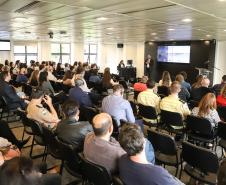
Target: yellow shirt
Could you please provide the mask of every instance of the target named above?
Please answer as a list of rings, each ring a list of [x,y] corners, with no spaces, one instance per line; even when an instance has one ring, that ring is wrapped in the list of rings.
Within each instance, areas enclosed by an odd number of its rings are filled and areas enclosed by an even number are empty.
[[[158,113],[160,112],[159,105],[161,99],[158,95],[153,92],[153,89],[148,89],[140,93],[139,94],[137,100],[138,103],[146,106],[150,106],[155,107]]]
[[[160,105],[160,109],[172,112],[177,112],[181,114],[183,118],[183,119],[187,118],[185,117],[191,113],[188,107],[187,103],[184,102],[177,97],[173,95],[170,95],[166,97],[161,100]]]

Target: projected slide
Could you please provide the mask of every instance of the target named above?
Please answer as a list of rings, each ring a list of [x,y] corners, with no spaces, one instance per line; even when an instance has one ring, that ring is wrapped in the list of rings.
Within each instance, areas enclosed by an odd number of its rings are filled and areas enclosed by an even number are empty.
[[[158,46],[157,56],[158,62],[163,62],[180,63],[189,63],[190,61],[190,46]]]

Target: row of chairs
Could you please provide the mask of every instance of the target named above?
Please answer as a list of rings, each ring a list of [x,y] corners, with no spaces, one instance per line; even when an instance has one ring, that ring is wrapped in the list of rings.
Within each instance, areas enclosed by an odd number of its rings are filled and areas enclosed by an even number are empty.
[[[156,162],[160,164],[176,167],[176,171],[175,176],[178,176],[179,167],[181,168],[179,177],[181,178],[183,170],[185,172],[194,179],[199,181],[203,183],[212,184],[217,184],[217,172],[219,167],[219,163],[218,158],[216,154],[210,150],[200,147],[186,141],[183,141],[182,148],[177,147],[175,140],[172,136],[155,130],[148,130],[148,138],[154,147],[155,153]],[[224,138],[226,139],[225,135]]]
[[[100,185],[104,184],[107,185],[124,185],[118,177],[111,177],[108,173],[105,167],[95,164],[85,159],[84,156],[73,149],[72,145],[62,142],[58,138],[52,131],[45,127],[26,117],[26,113],[22,111],[17,112],[21,117],[22,121],[24,125],[24,132],[30,135],[33,135],[33,139],[30,152],[30,157],[33,158],[42,157],[42,160],[45,161],[47,160],[47,156],[50,155],[56,159],[61,160],[60,170],[60,174],[62,174],[64,168],[66,170],[73,176],[74,176],[83,181],[84,184],[89,183],[89,184]],[[44,146],[44,151],[42,154],[34,156],[32,154],[33,148],[35,143],[39,145]]]

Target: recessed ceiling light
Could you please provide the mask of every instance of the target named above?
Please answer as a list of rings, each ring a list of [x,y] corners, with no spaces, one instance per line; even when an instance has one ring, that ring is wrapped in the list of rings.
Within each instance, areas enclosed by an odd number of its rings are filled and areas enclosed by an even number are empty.
[[[172,41],[175,39],[170,39]]]
[[[211,37],[211,35],[206,35],[206,37]]]
[[[225,30],[222,31],[226,32],[226,28]]]
[[[156,40],[160,38],[156,37],[154,37],[155,40],[156,38]]]
[[[193,21],[191,20],[193,19],[186,18],[181,21],[188,23]]]
[[[108,35],[112,35],[112,33],[105,33]]]
[[[225,2],[226,0],[217,0],[220,2]]]
[[[151,33],[152,36],[153,34],[153,36],[158,34],[156,33]]]
[[[168,31],[174,31],[176,29],[170,28],[169,27]]]
[[[107,18],[105,17],[98,17],[97,20],[102,21],[107,20]]]
[[[114,28],[112,27],[110,27],[105,29],[109,30],[114,30]]]

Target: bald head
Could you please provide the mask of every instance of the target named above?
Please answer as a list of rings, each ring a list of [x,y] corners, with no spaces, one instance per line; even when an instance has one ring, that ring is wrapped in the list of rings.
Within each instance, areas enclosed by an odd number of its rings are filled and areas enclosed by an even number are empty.
[[[96,136],[104,136],[108,134],[110,129],[112,126],[112,119],[110,115],[106,113],[99,113],[101,114],[97,114],[93,119],[93,129]]]
[[[208,87],[210,83],[210,80],[208,78],[204,78],[201,82],[201,86],[204,87]]]

